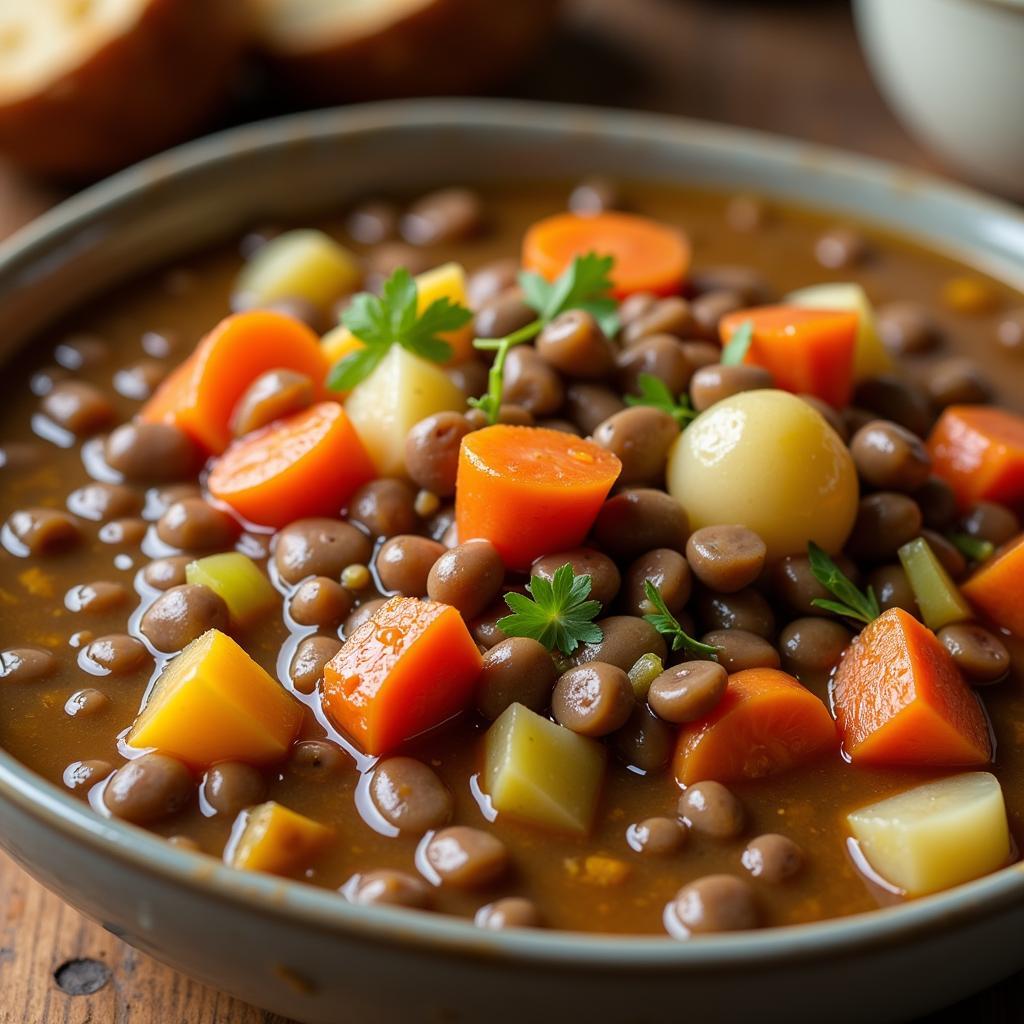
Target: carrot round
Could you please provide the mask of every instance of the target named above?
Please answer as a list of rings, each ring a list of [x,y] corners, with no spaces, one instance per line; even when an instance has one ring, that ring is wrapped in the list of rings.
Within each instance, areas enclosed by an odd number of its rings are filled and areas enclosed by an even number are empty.
[[[863,763],[960,766],[981,765],[989,763],[992,753],[988,722],[980,703],[961,676],[949,653],[930,630],[901,608],[891,608],[869,624],[853,642],[840,663],[834,679],[833,702],[845,752],[851,761]]]
[[[376,476],[374,465],[340,404],[323,402],[239,439],[213,463],[207,482],[208,491],[250,522],[279,528],[298,518],[338,514],[356,489]]]
[[[1021,584],[1024,579],[1024,534],[997,551],[961,587],[961,592],[971,603],[993,622],[1019,637],[1024,638],[1024,602],[1021,598]]]
[[[963,505],[983,500],[1014,504],[1024,501],[1024,416],[991,406],[961,405],[946,408],[935,425],[927,443],[932,460],[933,471],[950,485]]]
[[[328,364],[320,348],[318,336],[303,323],[287,315],[267,310],[253,310],[228,317],[219,323],[199,344],[191,356],[168,377],[141,411],[140,416],[144,421],[173,423],[190,435],[210,453],[221,453],[231,441],[230,418],[236,404],[253,381],[271,369],[290,369],[310,377],[321,395]]]
[[[794,306],[764,306],[730,313],[721,320],[719,329],[723,344],[727,344],[741,324],[749,321],[753,328],[752,341],[744,361],[763,367],[772,373],[777,387],[787,391],[814,395],[834,407],[841,408],[849,404],[854,382],[854,365],[859,319],[856,312],[823,310]]]
[[[674,762],[675,777],[683,786],[704,780],[728,782],[759,778],[782,773],[839,747],[835,724],[823,702],[791,676],[777,669],[755,668],[731,674],[724,696],[712,714],[705,719],[683,727],[678,738]]]
[[[670,227],[645,217],[617,212],[608,212],[585,216],[571,213],[555,215],[534,223],[525,235],[523,246],[523,266],[553,282],[577,257],[592,253],[615,258],[611,275],[615,297],[622,298],[636,292],[649,292],[659,295],[675,294],[680,290],[689,268],[690,248],[685,236]]]
[[[492,541],[508,568],[527,569],[538,556],[574,548],[585,538],[621,469],[619,458],[592,442],[559,431],[530,427],[496,425],[471,433],[462,440],[457,474],[455,508],[459,541],[482,538]]]
[[[413,598],[395,597],[377,611],[372,618],[357,629],[325,669],[322,697],[327,716],[370,754],[380,754],[452,717],[471,703],[483,660],[459,612],[449,605]]]

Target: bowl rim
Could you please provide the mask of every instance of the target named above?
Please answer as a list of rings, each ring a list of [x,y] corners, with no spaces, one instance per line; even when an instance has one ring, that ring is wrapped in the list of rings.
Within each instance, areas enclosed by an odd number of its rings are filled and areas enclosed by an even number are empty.
[[[491,962],[521,962],[623,971],[731,971],[744,966],[762,967],[807,958],[821,960],[940,934],[1007,910],[1024,897],[1024,862],[948,891],[896,906],[818,922],[701,938],[700,942],[680,942],[665,936],[628,936],[525,929],[488,933],[464,919],[438,914],[353,906],[338,894],[300,882],[232,869],[207,855],[186,850],[134,825],[106,818],[0,749],[0,799],[62,837],[163,881],[200,891],[211,900],[236,904],[316,930],[344,931],[360,939],[439,954],[478,957]],[[758,132],[658,114],[507,100],[413,100],[378,103],[298,114],[234,128],[191,142],[116,174],[56,206],[0,244],[0,281],[17,284],[18,274],[43,257],[60,237],[95,223],[159,183],[184,177],[220,162],[245,160],[264,150],[293,145],[298,140],[331,142],[356,132],[396,132],[416,125],[540,128],[655,141],[668,137],[729,159],[815,168],[826,175],[885,187],[921,189],[973,218],[1006,219],[1021,242],[1019,258],[1009,263],[1024,280],[1024,215],[1011,205],[926,174],[867,157]]]

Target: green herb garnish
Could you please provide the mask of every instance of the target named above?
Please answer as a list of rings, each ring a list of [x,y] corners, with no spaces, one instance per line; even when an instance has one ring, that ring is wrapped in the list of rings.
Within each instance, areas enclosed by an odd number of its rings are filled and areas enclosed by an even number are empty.
[[[567,655],[573,653],[581,643],[600,643],[604,632],[592,621],[602,608],[599,602],[589,598],[591,587],[591,575],[574,575],[571,565],[567,564],[557,569],[550,581],[538,576],[533,576],[526,587],[533,599],[515,592],[507,593],[504,599],[512,614],[497,620],[497,627],[508,636],[521,636],[533,638],[552,651],[556,650]]]
[[[961,532],[951,532],[946,535],[948,540],[970,561],[979,563],[988,559],[995,552],[995,546],[992,542]]]
[[[438,335],[463,327],[472,317],[470,310],[446,298],[435,299],[421,314],[417,312],[418,293],[416,282],[406,268],[398,268],[384,284],[380,296],[365,292],[357,294],[343,313],[340,321],[365,347],[345,356],[334,365],[328,374],[327,385],[332,390],[349,391],[372,373],[394,344],[433,362],[442,363],[452,355],[452,348]]]
[[[640,373],[637,382],[641,392],[639,396],[629,394],[625,396],[625,403],[630,406],[647,406],[659,409],[672,415],[679,427],[684,428],[699,414],[691,405],[688,395],[682,394],[677,401],[663,380],[651,374]]]
[[[650,579],[644,581],[644,590],[646,599],[655,609],[655,613],[645,615],[644,619],[671,642],[671,650],[676,651],[682,649],[712,660],[718,661],[717,649],[712,645],[702,643],[689,636],[674,615],[669,611],[662,595]]]
[[[871,585],[863,593],[842,571],[829,555],[812,541],[808,543],[808,555],[811,571],[817,581],[838,599],[834,601],[829,599],[816,598],[811,601],[812,605],[850,619],[868,624],[882,613],[876,596]]]
[[[735,366],[743,363],[750,348],[753,338],[753,322],[748,320],[739,325],[727,344],[723,348],[720,360],[721,365]]]

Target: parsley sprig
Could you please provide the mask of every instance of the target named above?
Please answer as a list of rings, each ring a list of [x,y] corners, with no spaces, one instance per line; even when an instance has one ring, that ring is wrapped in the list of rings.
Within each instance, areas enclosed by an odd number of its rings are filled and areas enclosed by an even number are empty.
[[[364,346],[339,360],[328,373],[327,386],[332,390],[349,391],[372,373],[395,343],[428,360],[440,363],[451,357],[452,349],[439,335],[463,327],[472,317],[470,310],[446,298],[435,299],[421,314],[417,312],[418,294],[416,282],[407,269],[399,267],[383,285],[380,296],[365,292],[357,294],[343,313],[340,321]]]
[[[656,611],[643,617],[670,642],[672,652],[684,649],[689,653],[711,660],[718,660],[717,650],[714,646],[702,643],[687,634],[677,619],[669,610],[659,589],[649,579],[644,581],[644,591],[646,599]]]
[[[498,620],[497,627],[508,636],[521,636],[533,638],[552,651],[556,650],[566,655],[572,654],[581,643],[599,643],[603,637],[602,629],[592,621],[602,608],[599,602],[589,598],[591,587],[591,575],[575,575],[570,564],[565,564],[555,571],[551,580],[534,575],[526,586],[533,599],[515,592],[507,593],[504,599],[512,614]]]
[[[742,364],[750,348],[753,338],[753,323],[748,320],[739,325],[728,342],[724,347],[720,359],[721,365],[733,366]]]
[[[522,289],[524,302],[538,314],[537,318],[518,330],[501,338],[474,340],[474,347],[481,351],[495,351],[495,356],[488,378],[488,390],[482,397],[470,399],[470,405],[483,411],[491,424],[497,422],[501,404],[504,368],[509,350],[516,345],[532,340],[553,318],[570,309],[580,309],[591,313],[606,334],[612,335],[618,330],[617,305],[611,294],[612,284],[610,273],[614,262],[613,257],[590,253],[576,258],[554,282],[549,282],[538,274],[524,271],[519,274],[519,283]]]
[[[637,383],[641,392],[639,396],[629,394],[625,396],[625,403],[630,406],[649,406],[659,409],[672,415],[679,427],[684,429],[698,414],[685,393],[676,400],[666,384],[661,378],[648,373],[639,373]]]
[[[842,571],[829,555],[814,542],[808,542],[808,555],[811,571],[817,581],[838,599],[834,600],[817,598],[810,601],[813,606],[832,612],[849,619],[868,624],[882,613],[872,586],[868,586],[866,591],[861,591]]]

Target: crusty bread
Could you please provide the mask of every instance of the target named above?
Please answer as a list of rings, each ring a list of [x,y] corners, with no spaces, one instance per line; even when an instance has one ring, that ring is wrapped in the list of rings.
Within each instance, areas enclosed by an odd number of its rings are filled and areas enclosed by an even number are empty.
[[[298,91],[315,102],[324,103],[414,95],[434,95],[470,92],[488,87],[510,73],[534,52],[552,27],[559,0],[250,0],[258,40],[279,73]]]
[[[97,176],[182,139],[211,116],[226,94],[247,40],[241,0],[0,0],[0,152],[22,166],[51,175],[75,178]]]

